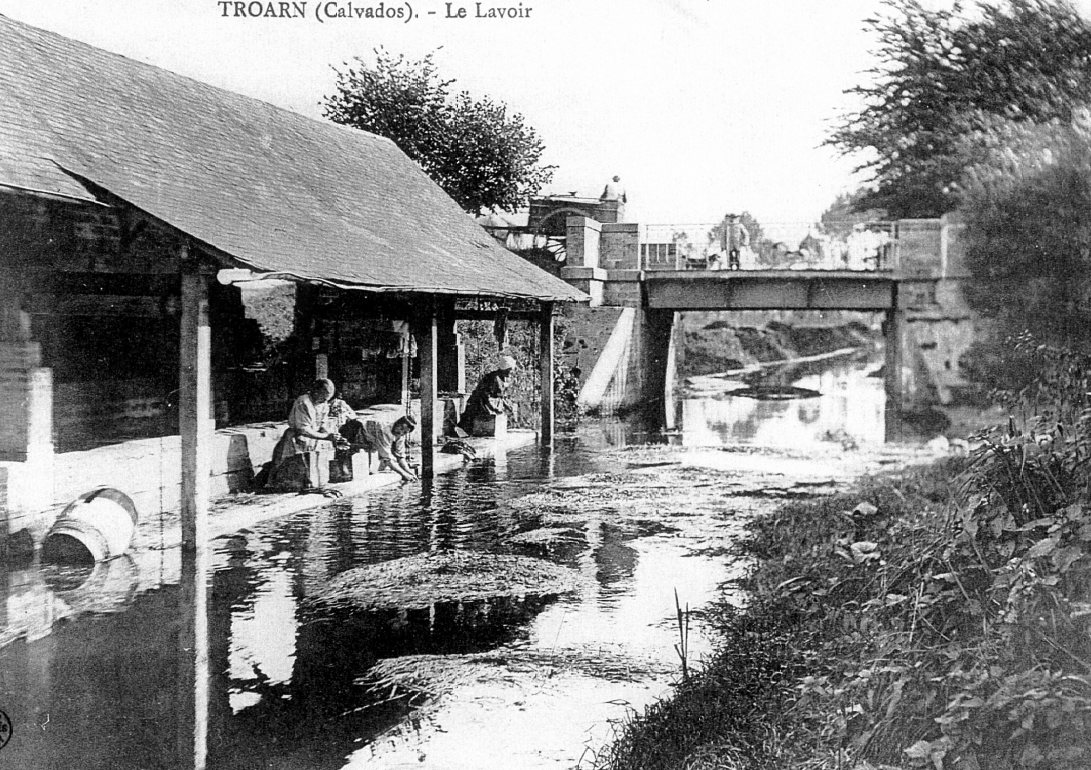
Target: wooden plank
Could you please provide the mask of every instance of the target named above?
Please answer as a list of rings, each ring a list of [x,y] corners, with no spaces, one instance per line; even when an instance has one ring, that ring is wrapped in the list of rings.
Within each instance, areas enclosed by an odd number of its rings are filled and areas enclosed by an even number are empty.
[[[543,301],[540,313],[540,355],[541,411],[541,441],[543,446],[552,447],[554,434],[554,361],[555,357],[553,303]]]
[[[209,491],[211,463],[212,426],[209,419],[211,399],[211,369],[208,277],[201,273],[197,265],[186,260],[183,253],[182,295],[181,299],[179,425],[181,438],[181,496],[182,542],[184,550],[200,549],[207,545]]]
[[[451,313],[450,318],[455,321],[462,320],[492,320],[496,318],[496,311],[490,310],[475,311],[477,310],[456,309]],[[537,320],[539,317],[539,311],[509,311],[507,315],[508,320]]]
[[[164,315],[164,302],[162,297],[100,294],[77,294],[73,295],[39,295],[35,296],[28,312],[39,315],[94,316],[125,316],[159,318]]]

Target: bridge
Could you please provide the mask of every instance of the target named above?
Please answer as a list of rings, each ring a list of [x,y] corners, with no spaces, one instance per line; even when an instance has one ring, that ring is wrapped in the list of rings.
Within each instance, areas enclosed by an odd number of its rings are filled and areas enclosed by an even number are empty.
[[[892,311],[898,307],[898,278],[891,272],[774,270],[700,271],[648,271],[641,277],[643,306],[654,309],[685,310],[833,310]]]
[[[630,308],[631,327],[626,338],[630,385],[635,385],[633,399],[650,403],[670,397],[677,340],[674,313],[689,311],[778,310],[882,312],[883,316],[885,390],[888,398],[888,428],[894,425],[908,399],[921,390],[915,370],[930,363],[936,379],[954,380],[959,345],[941,347],[935,339],[943,336],[936,324],[956,324],[970,318],[957,285],[965,276],[959,251],[953,248],[960,226],[943,220],[904,220],[894,229],[899,241],[886,248],[872,269],[744,269],[738,270],[678,269],[680,257],[669,264],[649,264],[639,225],[620,223],[602,224],[585,216],[567,219],[567,260],[561,276],[592,297],[592,305]]]

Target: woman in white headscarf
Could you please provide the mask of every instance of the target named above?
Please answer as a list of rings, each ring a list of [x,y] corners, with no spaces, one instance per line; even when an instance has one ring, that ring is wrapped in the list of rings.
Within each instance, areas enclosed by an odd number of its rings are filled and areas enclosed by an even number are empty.
[[[517,363],[511,355],[502,355],[499,359],[497,368],[484,375],[468,399],[458,427],[464,431],[472,434],[475,421],[481,417],[494,416],[505,413],[508,409],[505,397],[512,373],[517,369]]]
[[[323,482],[328,473],[321,473],[321,463],[328,462],[332,447],[344,441],[337,432],[331,432],[326,425],[330,402],[336,391],[334,384],[329,379],[320,379],[315,382],[309,392],[298,397],[294,402],[288,418],[288,426],[274,450],[268,487],[282,491],[322,491]],[[331,446],[323,451],[322,444],[328,442]]]

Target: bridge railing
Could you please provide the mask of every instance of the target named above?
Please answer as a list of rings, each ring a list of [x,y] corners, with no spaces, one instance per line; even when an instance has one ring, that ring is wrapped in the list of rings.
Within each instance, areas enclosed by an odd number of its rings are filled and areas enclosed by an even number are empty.
[[[835,232],[826,232],[821,226],[807,222],[783,222],[761,223],[760,230],[749,234],[749,247],[740,248],[737,269],[856,270],[889,270],[898,266],[896,223],[877,221],[841,227]],[[724,250],[724,221],[700,223],[639,225],[639,263],[642,270],[712,270],[734,268]]]

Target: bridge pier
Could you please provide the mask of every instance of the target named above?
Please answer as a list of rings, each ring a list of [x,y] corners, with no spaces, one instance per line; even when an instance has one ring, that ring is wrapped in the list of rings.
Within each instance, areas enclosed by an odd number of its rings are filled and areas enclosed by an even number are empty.
[[[908,343],[906,315],[905,311],[896,307],[886,311],[882,327],[884,342],[884,385],[886,401],[884,434],[887,441],[897,440],[900,434],[900,419],[903,413],[906,388],[906,380],[905,357]]]
[[[675,311],[669,310],[643,308],[637,310],[634,333],[638,346],[638,354],[632,357],[632,364],[640,368],[638,377],[640,400],[658,418],[662,418],[665,426],[671,404],[668,398],[668,389],[672,384],[675,369],[674,360],[675,347],[673,342]]]

